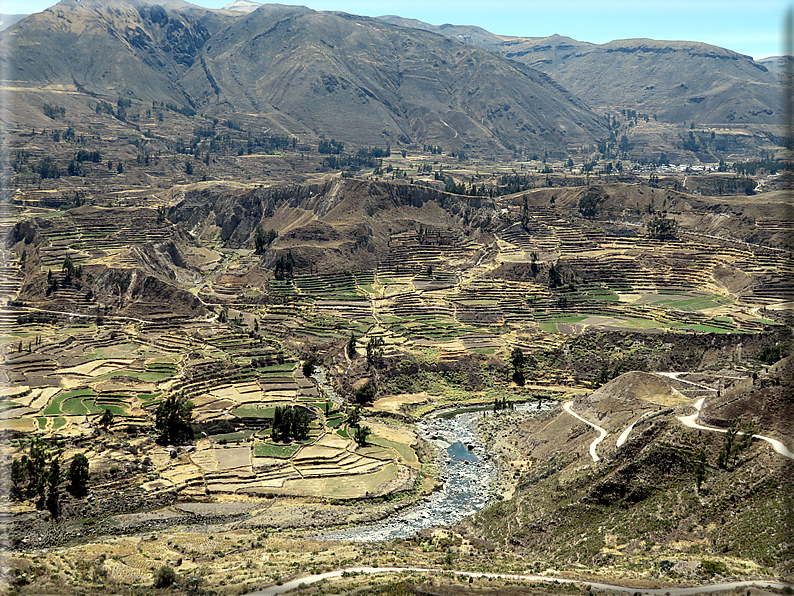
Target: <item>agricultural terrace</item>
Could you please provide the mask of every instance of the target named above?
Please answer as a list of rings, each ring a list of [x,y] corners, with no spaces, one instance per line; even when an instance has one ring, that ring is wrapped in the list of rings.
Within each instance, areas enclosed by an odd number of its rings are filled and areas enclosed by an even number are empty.
[[[440,406],[455,403],[490,403],[497,399],[552,399],[591,388],[601,367],[612,376],[651,355],[668,354],[665,366],[690,366],[697,353],[673,348],[681,338],[701,336],[753,336],[781,329],[780,309],[792,300],[792,264],[772,247],[710,237],[683,226],[675,238],[652,239],[633,226],[573,217],[552,205],[522,209],[520,196],[501,198],[488,230],[474,235],[454,224],[424,221],[389,234],[375,267],[320,270],[310,266],[274,278],[251,248],[225,248],[215,232],[209,241],[177,242],[182,234],[157,206],[136,208],[84,206],[63,211],[32,203],[1,222],[6,235],[24,217],[36,219],[36,248],[4,252],[6,266],[0,269],[0,284],[7,298],[0,306],[3,389],[0,410],[9,431],[80,441],[104,432],[98,421],[107,411],[114,417],[108,430],[123,434],[125,448],[91,453],[92,469],[103,470],[139,461],[137,445],[146,447],[152,464],[135,481],[149,495],[175,491],[184,496],[285,494],[345,499],[378,496],[411,490],[422,468],[412,447],[418,442],[407,421]],[[161,400],[174,393],[192,400],[195,445],[176,454],[152,444],[154,413]],[[381,375],[373,407],[364,411],[372,433],[367,445],[358,445],[347,421],[349,405],[364,379]],[[276,407],[302,411],[310,418],[308,433],[298,440],[273,440],[271,430]],[[301,364],[313,349],[341,394],[333,395],[303,375]],[[527,356],[524,387],[512,383],[506,364],[517,347]],[[598,341],[593,332],[618,336],[619,355],[593,350]]]

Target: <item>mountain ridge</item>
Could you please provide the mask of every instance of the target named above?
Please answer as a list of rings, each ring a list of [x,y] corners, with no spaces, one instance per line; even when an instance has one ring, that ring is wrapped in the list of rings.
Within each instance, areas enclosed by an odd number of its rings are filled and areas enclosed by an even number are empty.
[[[660,119],[676,123],[685,122],[778,124],[781,120],[779,88],[776,76],[750,56],[701,42],[655,40],[643,38],[616,40],[601,44],[580,41],[557,34],[546,37],[504,37],[482,34],[479,26],[436,26],[397,17],[380,17],[401,26],[411,26],[470,41],[508,58],[519,61],[544,72],[597,109],[603,110],[619,106],[657,115]],[[724,60],[717,69],[709,60]]]
[[[182,104],[218,117],[241,112],[271,115],[278,122],[279,134],[329,136],[358,145],[416,144],[431,143],[462,151],[488,151],[510,155],[518,148],[567,154],[576,147],[592,144],[607,134],[605,123],[587,105],[545,74],[472,45],[466,45],[434,33],[390,25],[374,19],[337,12],[316,12],[304,7],[264,5],[249,13],[204,10],[179,0],[170,1],[167,8],[141,0],[114,2],[63,0],[53,8],[27,18],[2,34],[14,54],[13,63],[4,58],[11,80],[39,85],[70,85],[99,95]],[[53,46],[76,48],[74,53],[57,53]]]

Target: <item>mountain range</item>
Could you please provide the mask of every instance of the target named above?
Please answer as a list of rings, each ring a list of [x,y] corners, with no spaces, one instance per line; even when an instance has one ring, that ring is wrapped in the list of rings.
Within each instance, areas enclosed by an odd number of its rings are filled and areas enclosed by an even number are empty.
[[[639,39],[616,40],[603,44],[589,43],[558,35],[546,37],[506,37],[495,35],[479,27],[447,25],[435,26],[415,20],[392,16],[379,17],[386,22],[431,31],[479,46],[544,72],[599,111],[617,107],[630,108],[670,122],[695,121],[705,123],[759,123],[772,124],[780,121],[780,103],[779,78],[773,67],[774,59],[755,61],[752,57],[700,42]]]
[[[8,80],[32,87],[63,86],[113,100],[117,97],[175,104],[221,118],[237,113],[256,114],[270,123],[270,134],[327,136],[357,145],[441,145],[453,150],[508,154],[520,149],[565,155],[606,138],[609,134],[603,114],[629,110],[672,123],[776,125],[780,120],[778,75],[748,56],[697,42],[626,40],[597,45],[557,35],[545,38],[499,36],[478,27],[429,24],[393,16],[375,19],[338,12],[320,12],[297,6],[264,5],[238,0],[220,10],[209,10],[178,0],[119,0],[64,0],[42,12],[23,18],[0,33],[0,42],[10,50],[0,61]]]

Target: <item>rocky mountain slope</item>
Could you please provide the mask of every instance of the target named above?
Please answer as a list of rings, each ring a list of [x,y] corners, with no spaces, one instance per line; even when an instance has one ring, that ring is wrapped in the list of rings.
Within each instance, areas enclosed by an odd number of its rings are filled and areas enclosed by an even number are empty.
[[[751,58],[726,49],[695,42],[638,39],[613,41],[606,44],[589,44],[554,35],[545,39],[512,40],[504,45],[504,55],[545,71],[581,97],[585,97],[594,107],[621,106],[649,114],[656,114],[659,119],[673,122],[694,121],[708,123],[777,123],[780,119],[778,80],[774,75]]]
[[[198,103],[210,110],[259,110],[263,104],[270,105],[312,129],[344,140],[370,144],[431,142],[465,148],[528,146],[558,149],[583,142],[604,132],[600,120],[584,105],[541,73],[502,59],[490,53],[430,33],[387,25],[372,19],[339,13],[320,13],[305,9],[268,5],[241,19],[213,38],[201,60],[184,76],[183,85],[192,90]]]
[[[180,86],[179,79],[196,59],[201,48],[208,39],[233,17],[206,10],[179,0],[169,0],[156,4],[136,1],[111,3],[94,0],[64,0],[42,12],[28,16],[2,33],[2,43],[9,51],[0,58],[0,63],[10,80],[39,86],[52,85],[67,85],[113,98],[130,96],[150,100],[190,104],[190,97]]]
[[[599,461],[593,461],[587,449],[599,433],[561,408],[534,419],[503,413],[486,420],[480,428],[504,466],[516,472],[506,480],[512,488],[508,498],[475,516],[470,526],[475,533],[537,558],[549,557],[572,564],[605,565],[631,557],[646,578],[670,578],[705,579],[717,574],[727,576],[743,565],[767,566],[785,574],[791,570],[791,460],[775,452],[766,441],[738,438],[729,458],[720,460],[720,452],[726,450],[726,433],[687,428],[678,417],[692,413],[696,392],[687,399],[677,389],[692,394],[693,385],[656,377],[650,392],[643,373],[631,372],[615,379],[586,398],[572,402],[573,411],[609,432],[598,446]],[[738,417],[756,422],[756,428],[790,443],[791,435],[774,422],[791,408],[772,398],[774,382],[790,372],[791,363],[783,360],[756,384],[741,382],[721,396],[709,391],[706,400],[712,418]],[[766,400],[754,400],[763,383]],[[627,437],[621,431],[635,423]]]
[[[388,22],[435,32],[480,46],[545,72],[598,111],[611,107],[631,109],[671,122],[728,123],[777,123],[782,119],[778,78],[765,64],[730,50],[698,42],[639,39],[617,40],[604,44],[593,44],[558,35],[546,37],[500,37],[477,27],[449,25],[435,26],[418,21],[396,17],[380,17]]]
[[[231,10],[208,11],[177,0],[161,5],[136,0],[109,4],[96,0],[64,0],[52,8],[26,18],[2,34],[10,52],[5,65],[16,84],[67,86],[113,99],[117,97],[174,103],[221,117],[236,112],[267,114],[274,122],[277,134],[323,134],[347,142],[366,145],[429,143],[466,151],[479,150],[511,154],[517,146],[562,154],[606,136],[604,122],[583,103],[544,74],[481,49],[428,32],[390,25],[377,20],[338,13],[321,13],[301,7],[266,5],[250,13]],[[57,51],[64,46],[74,49],[67,53]]]
[[[9,27],[15,23],[22,19],[28,15],[20,14],[0,14],[0,31]]]

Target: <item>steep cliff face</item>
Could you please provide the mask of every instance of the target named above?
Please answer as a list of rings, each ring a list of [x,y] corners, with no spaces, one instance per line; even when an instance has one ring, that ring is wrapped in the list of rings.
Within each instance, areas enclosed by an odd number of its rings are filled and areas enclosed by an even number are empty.
[[[437,229],[465,229],[474,237],[489,234],[484,230],[496,213],[495,203],[490,199],[452,195],[432,189],[397,183],[373,182],[351,179],[337,179],[325,183],[256,189],[200,188],[185,193],[185,198],[169,210],[169,219],[198,239],[218,238],[229,248],[253,248],[256,228],[261,225],[264,230],[274,229],[278,234],[265,261],[276,259],[275,254],[291,251],[296,261],[332,269],[377,267],[379,256],[387,253],[391,235],[425,226]]]

